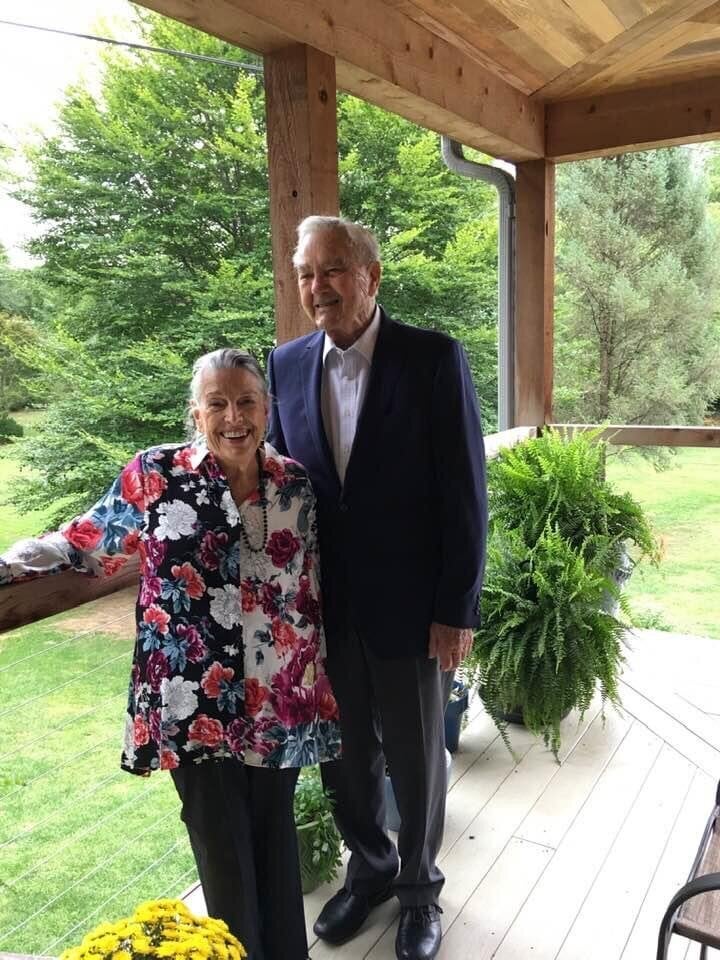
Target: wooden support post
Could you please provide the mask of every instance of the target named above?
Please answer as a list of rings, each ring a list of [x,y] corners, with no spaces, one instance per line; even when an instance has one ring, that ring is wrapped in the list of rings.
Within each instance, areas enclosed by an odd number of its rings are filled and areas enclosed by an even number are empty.
[[[553,164],[545,160],[535,160],[517,164],[516,199],[516,320],[514,341],[515,346],[515,425],[540,425],[552,419],[553,359],[555,169]]]
[[[308,332],[312,327],[300,307],[291,257],[295,245],[297,224],[307,215],[338,215],[338,180],[335,59],[307,45],[296,44],[268,55],[264,59],[265,76],[270,205],[277,340],[283,342]]]

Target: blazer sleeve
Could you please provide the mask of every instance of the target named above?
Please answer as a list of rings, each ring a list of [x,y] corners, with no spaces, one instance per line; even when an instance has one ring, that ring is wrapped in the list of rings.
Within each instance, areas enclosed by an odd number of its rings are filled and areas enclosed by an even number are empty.
[[[289,453],[283,431],[278,409],[277,395],[276,391],[277,385],[275,348],[269,355],[267,365],[268,387],[270,395],[270,412],[267,435],[268,442],[283,456],[289,456]]]
[[[474,386],[464,350],[458,342],[451,341],[439,360],[433,388],[432,423],[432,436],[441,540],[441,557],[439,581],[435,601],[434,618],[436,622],[455,627],[473,627],[479,623],[480,595],[484,571],[487,533],[487,495],[484,445],[479,412]]]

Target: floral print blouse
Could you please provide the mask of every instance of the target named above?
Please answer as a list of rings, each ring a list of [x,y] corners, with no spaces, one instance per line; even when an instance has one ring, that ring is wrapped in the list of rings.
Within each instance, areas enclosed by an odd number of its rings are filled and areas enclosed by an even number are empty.
[[[139,551],[141,571],[137,607],[137,634],[130,683],[122,767],[138,775],[194,762],[232,757],[255,767],[296,767],[336,759],[341,751],[336,703],[325,671],[325,641],[321,622],[314,496],[305,469],[265,444],[263,462],[268,537],[263,548],[263,505],[258,491],[238,506],[233,499],[227,478],[207,447],[185,443],[155,447],[136,455],[98,504],[55,534],[18,543],[0,559],[0,584],[71,567],[98,575],[110,575],[123,565],[129,555]]]

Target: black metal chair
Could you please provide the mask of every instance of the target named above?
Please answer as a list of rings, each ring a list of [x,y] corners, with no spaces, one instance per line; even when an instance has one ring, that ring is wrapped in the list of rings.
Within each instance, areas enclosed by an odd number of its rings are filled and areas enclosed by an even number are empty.
[[[666,960],[671,936],[675,933],[701,944],[700,960],[706,960],[708,947],[720,949],[720,782],[717,789],[715,806],[708,821],[687,882],[671,900],[663,918],[658,936],[657,960]]]

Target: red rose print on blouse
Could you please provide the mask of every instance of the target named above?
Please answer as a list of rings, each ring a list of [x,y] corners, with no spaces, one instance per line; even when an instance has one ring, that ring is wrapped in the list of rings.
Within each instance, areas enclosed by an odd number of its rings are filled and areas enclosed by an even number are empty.
[[[289,650],[293,649],[297,642],[297,635],[292,626],[278,618],[274,618],[271,625],[272,636],[279,653],[282,654]]]
[[[335,720],[338,716],[338,707],[327,676],[323,674],[317,680],[315,684],[315,694],[318,712],[321,720]]]
[[[241,600],[243,612],[248,613],[253,612],[257,604],[257,599],[252,581],[247,578],[240,583],[241,591]]]
[[[130,555],[138,551],[139,547],[139,531],[135,530],[131,530],[125,537],[122,542],[122,549],[125,554]]]
[[[234,754],[241,756],[245,747],[244,740],[250,725],[247,719],[243,718],[235,718],[227,727],[225,733],[226,740],[230,748]]]
[[[172,463],[173,470],[177,469],[178,471],[189,472],[194,472],[191,461],[194,451],[193,447],[184,447],[174,453]]]
[[[143,612],[143,621],[148,624],[155,627],[159,633],[164,635],[168,633],[168,625],[170,621],[170,615],[162,609],[156,606],[150,606]]]
[[[190,625],[178,624],[176,628],[176,633],[178,638],[186,642],[186,656],[188,660],[193,663],[198,662],[204,659],[207,653],[207,648],[197,628]]]
[[[245,697],[245,713],[251,716],[256,716],[260,711],[264,703],[268,701],[270,695],[268,690],[263,686],[257,678],[247,678],[244,683]]]
[[[271,558],[273,564],[277,567],[283,569],[288,566],[301,546],[300,540],[288,528],[280,531],[274,531],[270,537],[266,547],[266,552]]]
[[[279,612],[279,608],[282,592],[280,585],[274,582],[263,582],[261,589],[260,600],[263,612],[266,616],[271,617],[276,616]]]
[[[124,566],[127,561],[126,557],[123,556],[115,557],[104,556],[100,558],[100,562],[103,568],[103,571],[106,576],[110,576]]]
[[[152,690],[157,693],[161,688],[162,680],[166,678],[170,675],[170,670],[168,661],[164,653],[160,651],[154,651],[149,655],[146,667],[146,678]]]
[[[100,542],[102,535],[102,530],[97,527],[89,520],[73,521],[63,532],[64,537],[75,547],[79,550],[84,551],[89,551],[94,549]]]
[[[167,480],[157,471],[150,471],[144,474],[139,468],[136,459],[121,472],[121,492],[123,499],[135,506],[138,511],[144,512],[148,506],[157,500],[167,486]]]
[[[217,570],[221,554],[223,553],[228,542],[228,535],[224,532],[217,533],[213,531],[208,531],[203,538],[201,543],[199,552],[201,564],[209,570]]]
[[[181,565],[172,565],[171,572],[176,579],[184,581],[186,590],[189,597],[193,599],[198,599],[203,596],[205,589],[205,583],[200,575],[191,564],[186,562]]]
[[[224,738],[224,732],[222,723],[219,720],[209,717],[205,714],[199,714],[196,718],[190,725],[188,731],[188,740],[195,741],[212,748],[218,747]]]
[[[215,699],[219,697],[221,690],[221,684],[223,680],[230,682],[234,676],[234,669],[230,668],[224,668],[220,663],[216,662],[202,675],[201,684],[203,690],[208,697]]]
[[[163,748],[161,752],[160,769],[165,770],[176,769],[179,765],[179,759],[176,753],[167,748]]]
[[[149,741],[149,727],[145,720],[141,716],[137,715],[134,719],[133,725],[134,735],[134,742],[135,746],[145,746]]]

